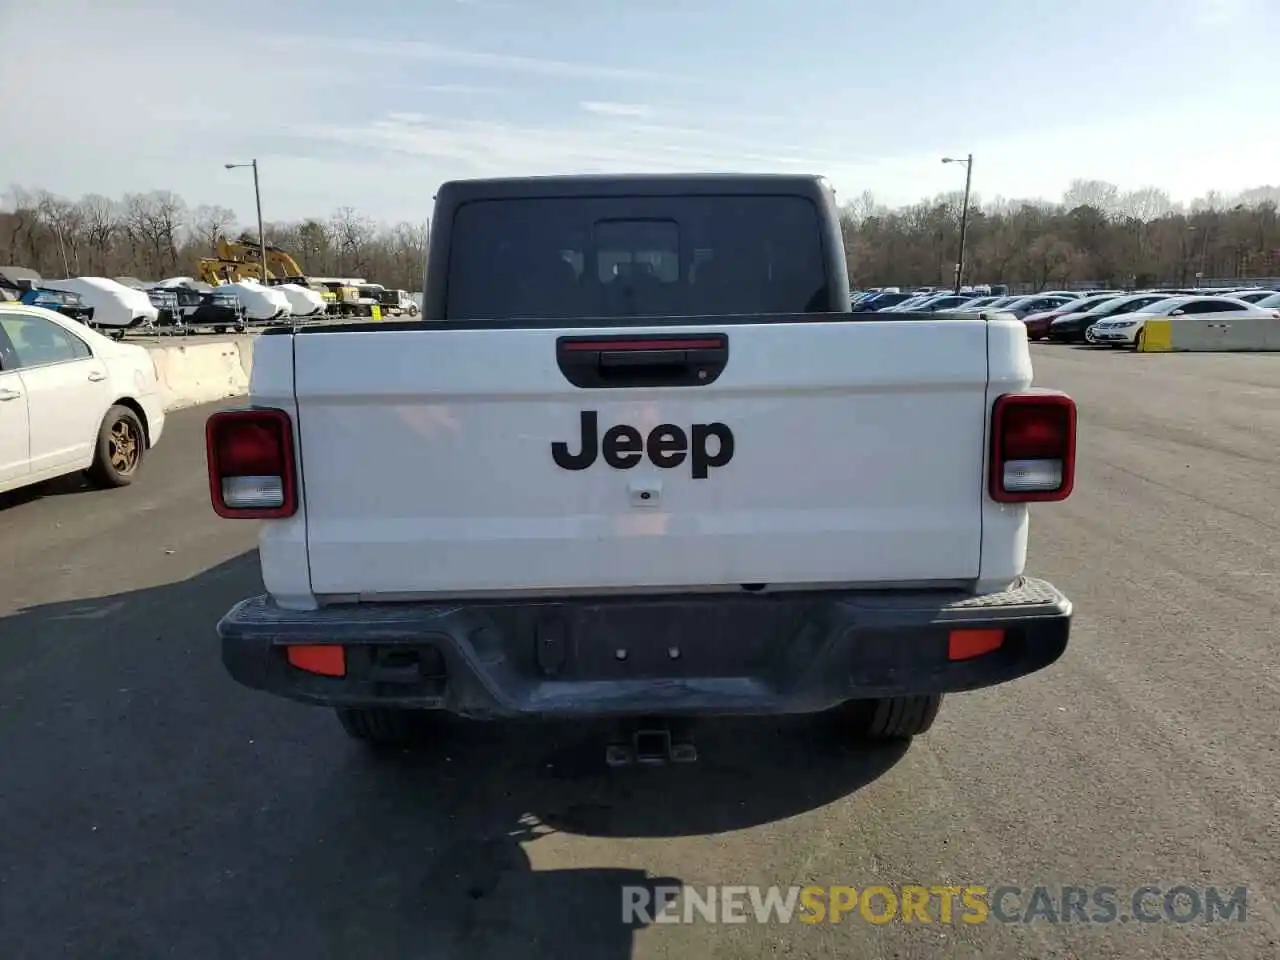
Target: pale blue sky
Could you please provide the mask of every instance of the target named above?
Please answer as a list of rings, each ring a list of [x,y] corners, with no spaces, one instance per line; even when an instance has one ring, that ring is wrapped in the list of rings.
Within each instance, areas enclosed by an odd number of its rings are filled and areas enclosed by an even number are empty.
[[[0,62],[0,120],[8,134],[0,161],[0,185],[41,186],[65,195],[172,188],[193,203],[222,203],[250,219],[253,194],[245,171],[224,172],[223,162],[260,157],[267,220],[323,215],[344,204],[383,220],[425,220],[435,185],[451,177],[592,170],[801,170],[827,174],[846,198],[867,190],[895,205],[961,186],[964,169],[939,164],[941,155],[975,152],[975,189],[982,197],[1058,197],[1072,176],[1098,177],[1130,188],[1155,184],[1179,199],[1280,181],[1279,85],[1268,39],[1280,32],[1280,0],[1074,0],[1058,4],[987,0],[921,0],[891,3],[654,0],[644,3],[573,0],[346,0],[246,2],[40,0],[19,11],[14,0],[0,0],[1,35],[33,40],[7,44]]]

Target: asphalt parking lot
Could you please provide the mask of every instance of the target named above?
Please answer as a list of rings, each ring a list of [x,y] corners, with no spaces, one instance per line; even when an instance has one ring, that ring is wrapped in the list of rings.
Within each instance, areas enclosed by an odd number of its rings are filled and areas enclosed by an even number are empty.
[[[1280,872],[1277,621],[1280,604],[1280,356],[1142,355],[1034,345],[1037,383],[1069,390],[1081,406],[1078,488],[1070,501],[1033,510],[1031,571],[1052,580],[1077,603],[1072,646],[1055,667],[1009,686],[949,698],[934,729],[907,748],[842,748],[812,721],[706,724],[697,766],[609,773],[595,729],[466,726],[440,747],[377,763],[347,739],[329,713],[241,690],[222,673],[212,627],[231,603],[259,589],[252,525],[219,521],[208,506],[200,430],[209,407],[172,414],[165,438],[135,486],[108,494],[65,481],[0,498],[0,958],[454,958],[920,957],[1273,958],[1280,949]],[[619,886],[663,881],[692,884],[1081,886],[1248,887],[1247,918],[1214,923],[868,923],[621,926]]]

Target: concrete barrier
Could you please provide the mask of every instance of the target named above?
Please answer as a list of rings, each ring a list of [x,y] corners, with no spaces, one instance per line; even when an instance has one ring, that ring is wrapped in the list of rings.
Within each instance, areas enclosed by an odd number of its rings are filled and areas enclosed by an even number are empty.
[[[1192,317],[1173,317],[1166,320],[1148,320],[1144,327],[1144,352],[1247,352],[1280,351],[1280,317],[1241,316],[1228,319],[1203,320]],[[1167,336],[1161,331],[1161,325],[1167,326]]]
[[[165,401],[166,410],[174,410],[247,394],[251,369],[254,336],[241,336],[230,339],[202,343],[194,339],[145,345],[153,358]]]

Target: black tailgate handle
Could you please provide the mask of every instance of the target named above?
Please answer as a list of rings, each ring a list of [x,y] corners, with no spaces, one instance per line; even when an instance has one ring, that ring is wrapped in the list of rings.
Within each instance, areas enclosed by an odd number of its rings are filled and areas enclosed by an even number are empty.
[[[727,366],[729,351],[727,334],[700,334],[615,335],[587,337],[560,337],[557,341],[557,363],[562,373],[570,383],[581,388],[650,387],[657,386],[698,386],[713,383]]]

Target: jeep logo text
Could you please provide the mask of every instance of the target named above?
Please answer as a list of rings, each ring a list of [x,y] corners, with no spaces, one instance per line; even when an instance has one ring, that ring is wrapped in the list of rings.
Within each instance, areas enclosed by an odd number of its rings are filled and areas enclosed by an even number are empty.
[[[579,452],[571,452],[568,443],[556,441],[551,444],[552,455],[556,464],[566,470],[584,470],[592,466],[601,454],[606,464],[616,469],[631,469],[645,456],[657,467],[667,469],[677,467],[689,459],[693,479],[706,479],[710,469],[729,464],[734,452],[734,436],[725,423],[693,424],[688,433],[677,425],[663,423],[653,428],[646,438],[634,427],[622,423],[609,428],[601,440],[598,429],[598,412],[584,410],[580,416]]]

